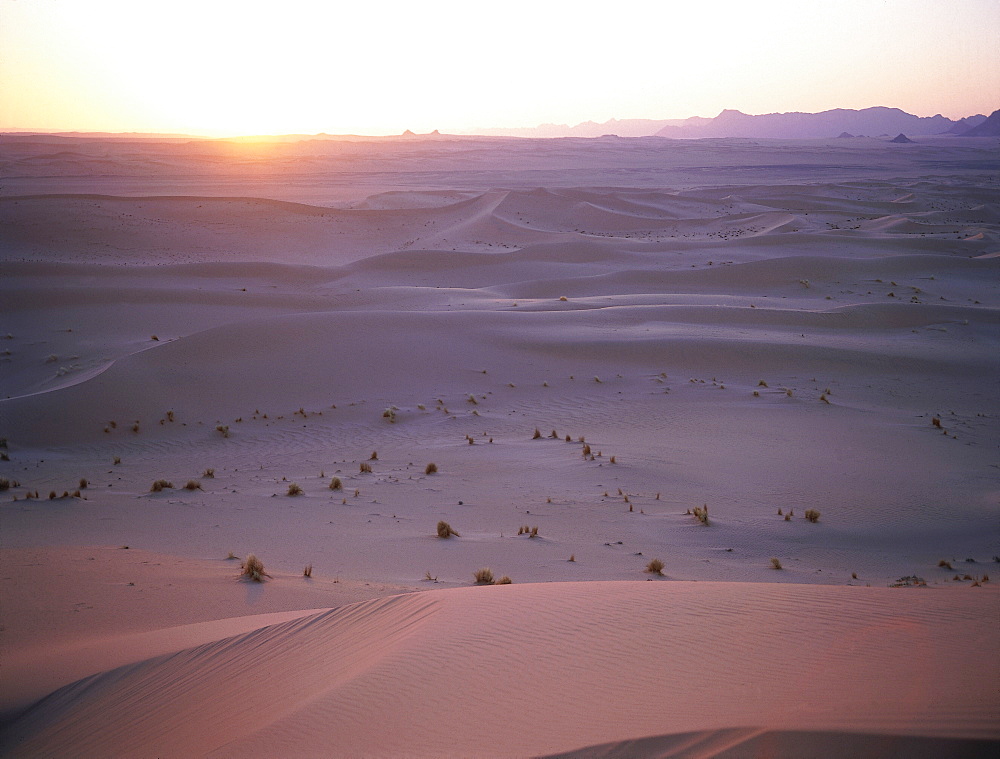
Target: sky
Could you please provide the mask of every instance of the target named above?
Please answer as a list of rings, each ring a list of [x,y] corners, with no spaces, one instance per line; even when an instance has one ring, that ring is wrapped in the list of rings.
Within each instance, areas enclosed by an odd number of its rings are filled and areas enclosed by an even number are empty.
[[[257,134],[398,134],[405,130],[461,133],[483,128],[508,128],[632,118],[666,119],[716,115],[727,108],[756,113],[892,106],[924,117],[940,113],[953,119],[1000,108],[1000,0],[751,0],[702,2],[665,0],[504,0],[495,3],[445,0],[283,0],[279,2],[185,0],[0,0],[0,129],[19,129],[181,133],[215,136]]]

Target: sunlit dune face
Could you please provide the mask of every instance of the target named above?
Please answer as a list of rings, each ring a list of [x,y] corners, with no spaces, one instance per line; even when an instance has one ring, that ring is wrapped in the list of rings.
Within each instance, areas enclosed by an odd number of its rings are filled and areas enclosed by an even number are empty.
[[[602,6],[573,2],[510,0],[501,6],[474,6],[452,0],[369,4],[288,0],[280,5],[228,2],[92,0],[77,2],[1,0],[0,128],[178,131],[222,135],[266,133],[383,133],[580,122],[589,119],[713,116],[726,107],[750,113],[889,105],[927,116],[939,111],[956,118],[987,108],[982,95],[1000,89],[1000,63],[988,31],[1000,28],[1000,6],[991,0],[940,3],[935,0],[843,0],[832,6],[775,0],[764,3],[722,2],[705,5],[620,0],[612,14]]]

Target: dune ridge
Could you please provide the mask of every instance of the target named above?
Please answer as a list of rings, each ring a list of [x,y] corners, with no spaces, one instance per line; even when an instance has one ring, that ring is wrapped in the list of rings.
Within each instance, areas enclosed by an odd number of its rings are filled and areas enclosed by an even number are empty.
[[[633,582],[538,585],[446,590],[365,602],[290,621],[94,676],[53,693],[4,730],[4,748],[13,756],[73,750],[79,756],[134,754],[153,744],[162,755],[238,756],[252,747],[263,752],[307,756],[334,746],[346,755],[513,756],[569,750],[601,737],[622,740],[686,729],[717,731],[751,724],[765,730],[864,732],[865,725],[889,734],[999,740],[994,668],[969,661],[961,650],[987,651],[996,638],[979,600],[970,596],[904,590],[795,586]],[[269,681],[267,699],[259,702],[245,690],[258,668],[283,674]],[[755,680],[756,660],[771,663],[766,693]],[[372,710],[382,716],[374,736],[362,716]],[[894,681],[898,700],[884,698],[882,686]],[[637,656],[646,663],[638,673],[628,664]],[[473,712],[465,721],[449,717],[463,709]],[[632,671],[627,681],[614,674]]]

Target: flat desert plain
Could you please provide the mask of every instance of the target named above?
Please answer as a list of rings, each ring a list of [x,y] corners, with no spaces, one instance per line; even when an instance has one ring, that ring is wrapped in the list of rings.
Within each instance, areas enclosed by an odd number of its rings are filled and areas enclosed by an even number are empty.
[[[0,136],[0,542],[0,753],[14,757],[647,757],[995,756],[1000,743],[1000,155],[996,138],[842,139],[828,141],[454,138],[222,141]],[[239,577],[251,553],[264,564],[263,583]]]

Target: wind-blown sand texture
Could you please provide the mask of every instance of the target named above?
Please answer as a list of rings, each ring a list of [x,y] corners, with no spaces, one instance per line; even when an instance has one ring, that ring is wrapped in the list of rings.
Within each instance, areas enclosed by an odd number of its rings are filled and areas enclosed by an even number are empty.
[[[995,138],[920,138],[912,145],[848,141],[415,139],[256,144],[0,137],[0,435],[3,439],[0,546],[0,752],[13,756],[894,756],[994,756],[1000,742],[1000,563],[1000,399],[1000,166]],[[240,560],[258,555],[271,578],[261,584],[238,580]],[[473,573],[485,566],[514,585],[475,588]],[[662,575],[643,571],[652,558],[663,560]],[[707,505],[707,526],[689,512]],[[439,520],[459,534],[438,538]]]

